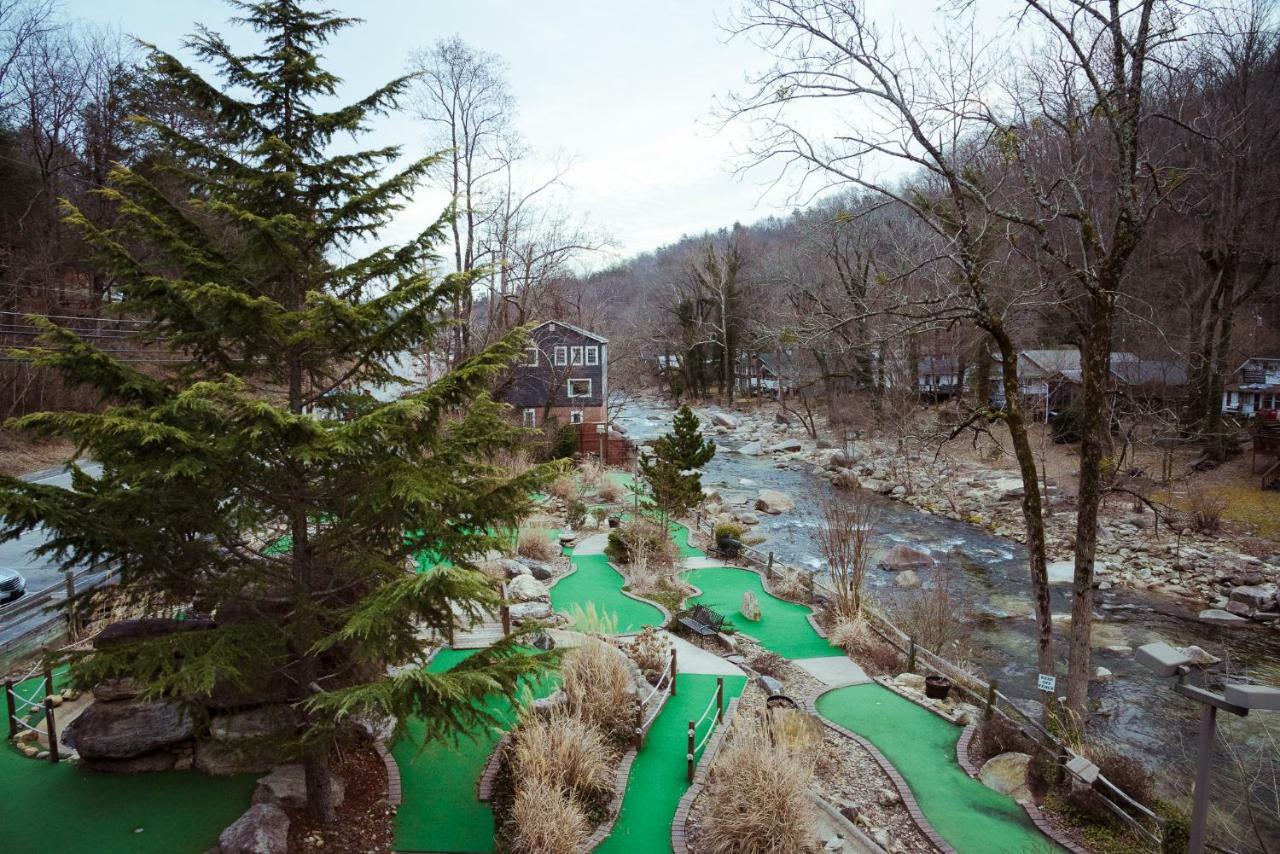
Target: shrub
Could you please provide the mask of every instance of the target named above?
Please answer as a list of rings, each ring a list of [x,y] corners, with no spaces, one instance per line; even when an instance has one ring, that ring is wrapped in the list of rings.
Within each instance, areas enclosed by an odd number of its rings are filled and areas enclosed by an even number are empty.
[[[720,523],[715,526],[714,533],[714,538],[718,542],[723,538],[731,538],[735,540],[742,541],[744,530],[742,526],[734,523]]]
[[[804,571],[796,569],[788,569],[776,574],[773,583],[773,592],[782,598],[798,602],[807,602],[811,599],[810,592],[809,579]]]
[[[526,715],[514,733],[512,755],[518,785],[523,786],[529,781],[535,780],[564,791],[586,806],[609,801],[613,792],[613,752],[598,729],[590,724],[564,713],[556,713],[545,717],[534,714]]]
[[[605,478],[605,468],[598,458],[589,456],[583,458],[578,465],[578,475],[580,483],[585,491],[594,492],[598,490]]]
[[[605,503],[616,503],[621,501],[625,494],[623,488],[618,484],[612,480],[606,477],[601,482],[598,491],[598,496],[601,501]]]
[[[569,624],[577,631],[585,634],[594,635],[609,636],[617,634],[618,624],[618,619],[616,614],[612,612],[598,611],[594,602],[588,602],[585,607],[575,604],[571,607],[569,615]]]
[[[512,828],[510,833],[511,849],[519,854],[575,854],[582,848],[588,833],[587,820],[582,810],[563,789],[539,780],[529,780],[521,783],[517,789],[510,817]]]
[[[1227,499],[1197,484],[1188,490],[1187,501],[1191,526],[1197,533],[1214,534],[1221,530],[1222,519],[1228,505]]]
[[[979,763],[999,754],[1009,752],[1019,752],[1033,755],[1036,751],[1035,747],[1016,725],[1000,714],[993,714],[981,722],[978,727],[971,752]]]
[[[562,664],[562,686],[566,695],[570,712],[576,717],[597,727],[612,740],[621,741],[628,739],[634,726],[635,704],[633,675],[624,654],[604,641],[592,637],[583,646],[573,649],[564,658]]]
[[[657,628],[649,626],[643,629],[626,650],[628,654],[646,676],[661,674],[669,664],[671,653],[671,644]]]
[[[749,664],[755,670],[760,673],[778,678],[787,672],[787,660],[773,652],[763,651],[750,660]]]
[[[786,750],[788,754],[811,765],[816,761],[823,744],[824,728],[821,722],[813,715],[794,709],[775,709],[768,712],[766,722],[768,733],[772,744]]]
[[[583,527],[587,516],[587,504],[576,498],[568,500],[566,504],[565,517],[569,527],[575,529],[579,529]]]
[[[641,564],[644,568],[651,564],[664,567],[674,565],[677,555],[675,546],[667,532],[660,526],[646,519],[636,519],[624,523],[621,527],[611,530],[605,552],[612,561],[621,564]]]
[[[805,850],[813,814],[808,789],[812,768],[810,763],[790,752],[784,744],[773,743],[762,724],[740,720],[734,727],[729,739],[716,761],[704,797],[706,805],[698,836],[698,850],[713,854],[797,854]]]
[[[603,525],[608,513],[607,509],[601,506],[591,507],[587,514],[592,522],[593,527],[598,529]]]
[[[579,490],[573,478],[569,475],[561,475],[552,482],[548,487],[548,492],[553,496],[565,501],[577,500],[579,497]]]
[[[888,675],[894,675],[901,672],[901,656],[898,650],[891,644],[887,642],[881,642],[872,645],[861,653],[859,657],[860,664],[873,676]]]
[[[858,655],[878,643],[880,639],[871,628],[865,617],[860,614],[852,618],[843,616],[838,617],[829,633],[828,638],[831,643],[851,655]]]
[[[521,556],[540,561],[553,561],[557,554],[556,543],[551,540],[549,532],[545,529],[527,529],[520,532],[517,542],[517,553]]]

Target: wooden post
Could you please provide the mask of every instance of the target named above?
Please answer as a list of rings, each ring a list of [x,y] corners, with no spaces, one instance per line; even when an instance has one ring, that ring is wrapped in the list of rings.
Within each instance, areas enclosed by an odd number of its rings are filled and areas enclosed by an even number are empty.
[[[998,683],[995,679],[989,683],[983,715],[984,720],[991,717],[995,703]]]
[[[766,578],[770,580],[772,579],[772,573],[774,561],[774,552],[770,551],[768,554],[768,560],[766,570]]]
[[[500,614],[502,626],[502,629],[504,637],[511,634],[511,617],[509,605],[503,604],[500,609]]]
[[[75,609],[72,604],[75,596],[75,584],[73,572],[64,573],[65,581],[67,608],[67,624],[69,639],[73,641],[77,640],[78,629]]]
[[[916,641],[913,635],[910,639],[907,667],[907,672],[913,673],[915,669],[916,657]]]
[[[637,751],[641,749],[643,745],[643,707],[638,698],[635,702],[635,714],[636,716],[634,738],[634,746]]]
[[[691,784],[694,778],[695,768],[695,759],[694,755],[695,749],[695,725],[694,721],[689,721],[688,729],[687,750],[687,774],[688,780]]]
[[[7,713],[9,727],[10,739],[15,738],[19,733],[19,728],[17,724],[17,718],[13,692],[14,686],[14,682],[10,679],[6,679],[4,685]]]
[[[677,651],[673,644],[671,651],[671,672],[670,693],[673,698],[677,693],[677,685],[676,681],[677,671]]]
[[[695,532],[701,533],[702,517],[702,509],[699,507],[696,513],[696,517]]]
[[[807,573],[807,581],[809,598],[811,602],[814,598],[814,572],[810,570]]]
[[[717,723],[722,723],[724,715],[724,681],[723,677],[717,677]]]
[[[46,662],[43,669],[44,683],[44,692],[45,696],[51,696],[53,693],[53,677],[49,666]]]
[[[49,761],[56,764],[59,760],[59,754],[53,704],[51,696],[46,695],[44,703],[48,736],[49,750]]]

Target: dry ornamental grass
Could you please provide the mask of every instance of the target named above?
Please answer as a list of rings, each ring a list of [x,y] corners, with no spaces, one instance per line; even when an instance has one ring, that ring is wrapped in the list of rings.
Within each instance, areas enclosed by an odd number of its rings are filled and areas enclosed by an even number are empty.
[[[541,529],[527,529],[520,532],[517,543],[517,553],[521,556],[532,559],[547,562],[555,559],[556,554],[556,545],[550,538],[548,531]]]
[[[520,854],[577,854],[584,842],[588,832],[588,823],[583,811],[563,789],[542,780],[530,779],[521,783],[517,790],[511,813],[511,850]]]
[[[570,711],[575,716],[597,727],[611,739],[624,740],[629,737],[634,721],[636,700],[634,679],[625,655],[602,640],[593,638],[566,655],[562,663],[562,686],[568,699]]]
[[[513,756],[516,773],[522,787],[535,780],[569,793],[576,801],[586,804],[596,803],[613,797],[614,751],[609,748],[601,731],[588,723],[563,713],[543,717],[532,715],[526,717],[515,734]]]

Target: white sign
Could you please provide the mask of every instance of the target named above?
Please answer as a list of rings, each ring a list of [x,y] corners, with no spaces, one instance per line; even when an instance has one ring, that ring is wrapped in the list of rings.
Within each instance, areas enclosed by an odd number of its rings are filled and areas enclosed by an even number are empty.
[[[1053,692],[1056,687],[1056,677],[1048,674],[1038,674],[1037,686],[1040,691],[1049,692]]]

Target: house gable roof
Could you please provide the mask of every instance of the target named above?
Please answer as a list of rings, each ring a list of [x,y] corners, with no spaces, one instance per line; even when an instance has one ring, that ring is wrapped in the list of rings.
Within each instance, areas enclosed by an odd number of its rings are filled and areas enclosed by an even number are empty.
[[[608,344],[608,339],[596,333],[589,331],[570,323],[560,320],[550,320],[540,323],[529,332],[532,335],[542,328],[553,325],[560,326],[597,341],[602,344]]]

